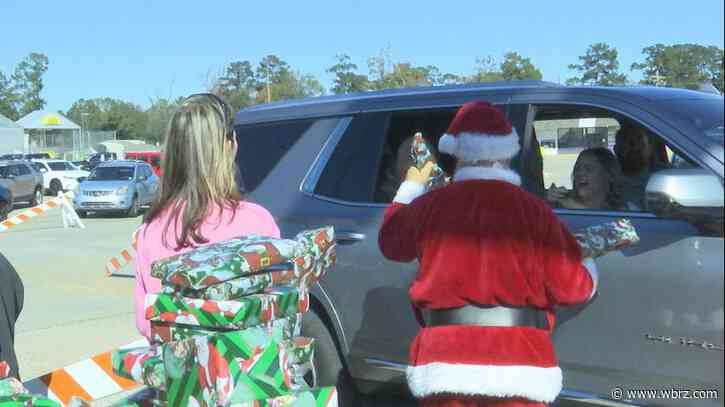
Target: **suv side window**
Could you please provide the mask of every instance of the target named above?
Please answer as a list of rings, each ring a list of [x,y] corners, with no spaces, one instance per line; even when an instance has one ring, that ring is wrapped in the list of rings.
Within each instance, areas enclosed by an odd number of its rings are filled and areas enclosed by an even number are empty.
[[[25,164],[20,164],[15,166],[15,170],[17,175],[21,176],[30,175],[31,171],[29,167]]]
[[[696,164],[686,159],[684,155],[678,154],[658,135],[651,132],[641,124],[606,110],[583,106],[537,106],[532,131],[538,139],[543,157],[543,178],[546,189],[546,199],[553,207],[577,210],[624,211],[643,212],[646,206],[644,189],[650,176],[657,171],[670,168],[697,168]],[[673,160],[676,155],[680,160]]]
[[[380,147],[388,117],[387,113],[373,113],[371,114],[361,114],[354,117],[325,166],[315,187],[314,193],[318,195],[350,202],[368,203],[373,201],[373,197],[375,185],[374,181],[380,158]]]
[[[250,192],[255,190],[282,158],[310,128],[316,120],[297,120],[293,121],[236,126],[235,130],[239,147],[236,160],[244,185],[244,189]],[[251,145],[255,146],[252,148],[246,148]]]
[[[412,163],[409,159],[412,139],[416,132],[421,132],[429,148],[443,170],[450,175],[454,172],[455,160],[452,156],[438,153],[438,141],[446,131],[457,110],[457,107],[429,109],[362,114],[355,117],[327,163],[315,189],[315,194],[348,202],[378,204],[386,204],[391,202],[404,177],[406,171]],[[507,107],[499,106],[504,111],[508,111]]]

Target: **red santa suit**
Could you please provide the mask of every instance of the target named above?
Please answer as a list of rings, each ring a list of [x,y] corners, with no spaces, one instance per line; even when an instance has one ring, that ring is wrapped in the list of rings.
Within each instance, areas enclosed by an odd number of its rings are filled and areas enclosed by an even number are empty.
[[[553,307],[585,303],[594,293],[596,280],[592,261],[590,271],[583,264],[579,244],[545,202],[521,189],[519,176],[510,169],[499,166],[472,166],[459,168],[448,186],[425,193],[423,184],[405,181],[388,209],[379,236],[379,248],[388,259],[404,262],[419,260],[419,272],[409,292],[413,305],[420,310],[456,309],[464,306],[521,308],[544,314],[549,327],[442,324],[422,328],[411,346],[407,377],[410,390],[426,406],[498,405],[502,406],[539,405],[552,402],[562,389],[562,376],[550,337],[554,321]],[[465,105],[460,109],[440,143],[440,150],[454,155],[464,161],[505,160],[514,156],[519,150],[518,136],[499,110],[484,101]]]

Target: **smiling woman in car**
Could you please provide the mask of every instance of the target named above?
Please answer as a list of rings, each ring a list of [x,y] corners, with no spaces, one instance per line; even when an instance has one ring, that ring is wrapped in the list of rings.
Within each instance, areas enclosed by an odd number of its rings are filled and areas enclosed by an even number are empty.
[[[274,237],[279,237],[280,231],[269,212],[260,206],[244,200],[236,179],[237,171],[235,161],[237,146],[236,136],[232,124],[232,111],[223,100],[212,94],[196,94],[187,98],[173,115],[168,127],[164,151],[163,174],[160,197],[147,214],[137,236],[136,286],[135,293],[136,324],[139,331],[148,338],[150,334],[150,326],[144,315],[144,302],[146,294],[159,292],[161,285],[160,280],[150,276],[151,265],[154,261],[188,251],[202,244],[214,243],[249,234]]]
[[[575,164],[572,175],[573,190],[569,190],[552,184],[547,193],[547,200],[554,205],[561,208],[576,209],[624,210],[621,193],[621,172],[616,156],[609,150],[602,147],[586,149],[580,153]]]

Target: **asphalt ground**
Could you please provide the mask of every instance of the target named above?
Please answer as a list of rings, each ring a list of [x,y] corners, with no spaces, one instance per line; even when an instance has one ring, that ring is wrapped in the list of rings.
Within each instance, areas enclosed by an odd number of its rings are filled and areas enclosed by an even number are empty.
[[[83,219],[86,229],[63,229],[60,207],[56,208],[11,229],[0,233],[0,251],[15,267],[23,282],[25,290],[24,307],[16,326],[15,346],[22,378],[26,380],[139,339],[140,335],[136,332],[133,315],[133,280],[124,278],[108,278],[104,267],[107,261],[130,243],[131,234],[140,223],[142,218],[118,218],[106,216]],[[9,215],[11,216],[24,210],[20,208]]]

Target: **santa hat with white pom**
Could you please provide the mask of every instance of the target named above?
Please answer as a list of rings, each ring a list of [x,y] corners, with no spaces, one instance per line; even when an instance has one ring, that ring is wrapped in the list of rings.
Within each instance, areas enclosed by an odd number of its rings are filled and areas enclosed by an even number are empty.
[[[519,138],[515,130],[502,111],[488,102],[470,102],[465,104],[459,109],[446,132],[439,141],[439,151],[452,155],[460,160],[473,162],[478,161],[498,161],[512,159],[520,151]]]

